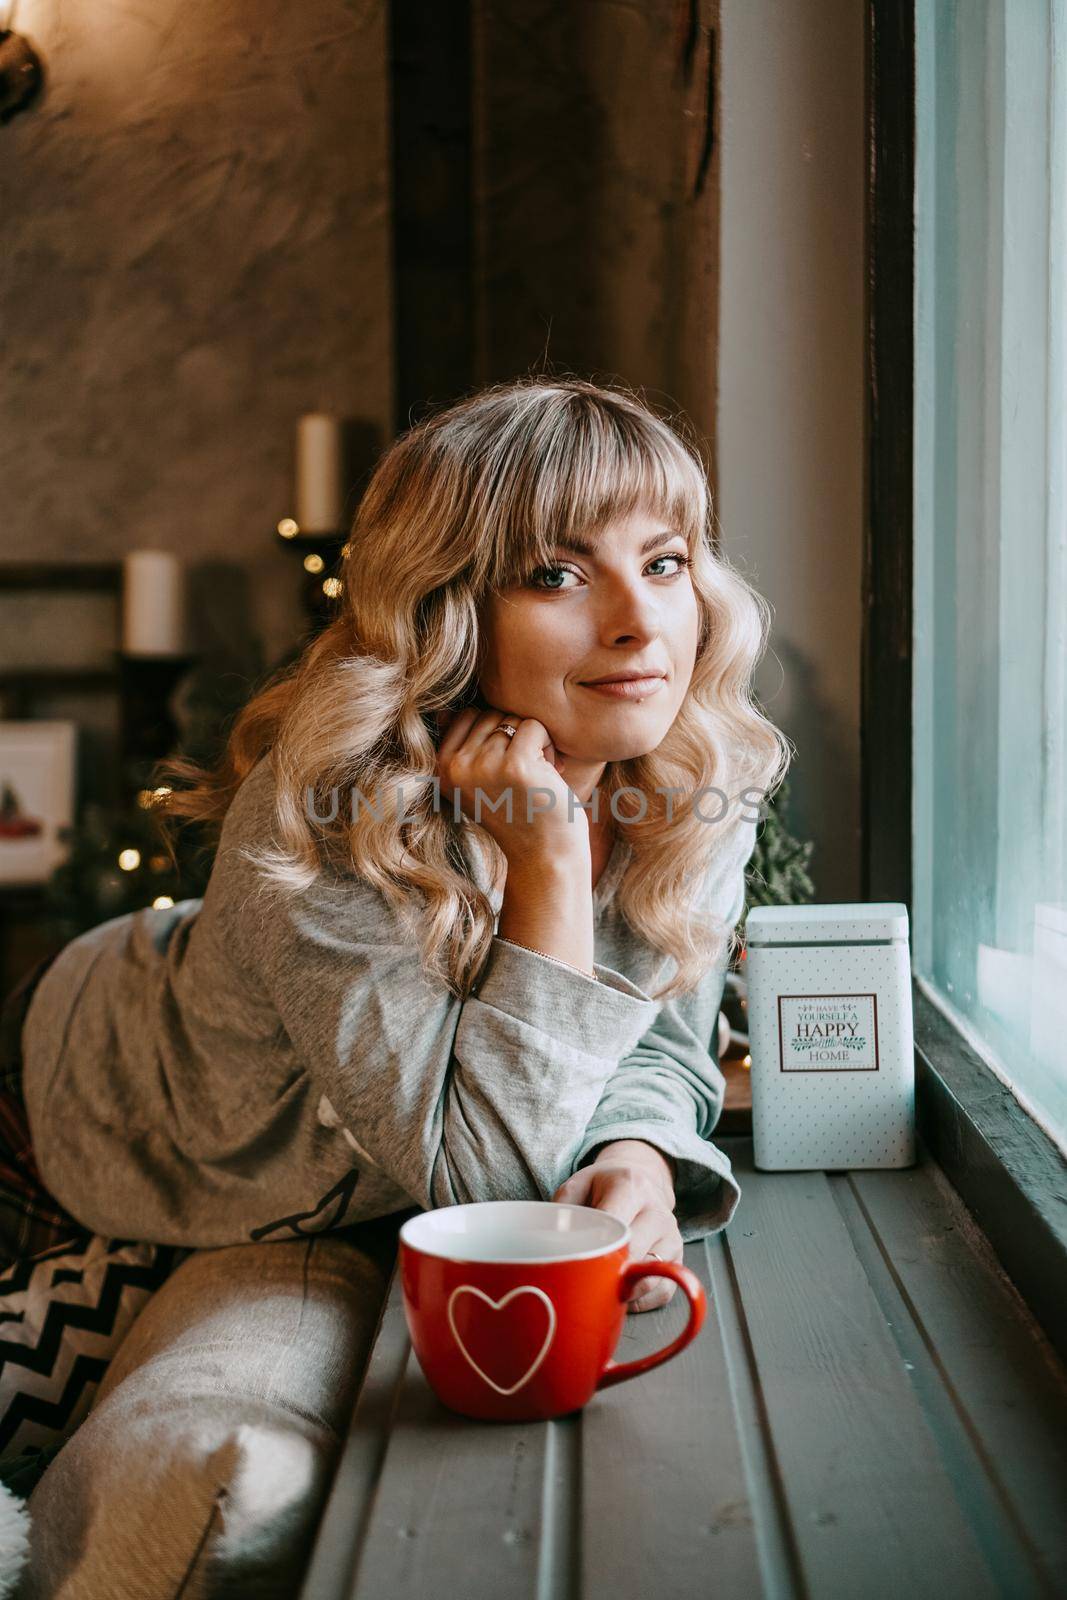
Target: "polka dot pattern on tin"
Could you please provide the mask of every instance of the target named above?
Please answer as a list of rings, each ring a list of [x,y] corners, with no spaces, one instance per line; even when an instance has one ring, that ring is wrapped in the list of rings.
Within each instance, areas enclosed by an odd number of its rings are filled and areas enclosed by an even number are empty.
[[[906,939],[876,943],[749,945],[746,963],[755,1163],[763,1170],[832,1170],[911,1166],[915,1162],[914,1073],[910,954]]]

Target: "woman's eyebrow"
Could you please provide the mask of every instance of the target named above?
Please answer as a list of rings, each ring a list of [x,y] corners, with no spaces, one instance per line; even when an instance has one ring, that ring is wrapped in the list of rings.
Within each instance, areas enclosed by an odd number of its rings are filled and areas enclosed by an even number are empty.
[[[577,535],[555,540],[554,548],[585,556],[596,557],[599,547]],[[641,545],[638,553],[642,555],[649,552],[663,541],[672,537],[683,537],[678,530],[664,529],[645,540]]]

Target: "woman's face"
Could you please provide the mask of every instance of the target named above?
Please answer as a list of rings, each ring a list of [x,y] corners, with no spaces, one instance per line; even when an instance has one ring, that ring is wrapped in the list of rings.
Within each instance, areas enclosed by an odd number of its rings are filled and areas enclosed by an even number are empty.
[[[690,684],[699,636],[699,607],[688,571],[686,538],[671,531],[661,519],[640,513],[612,524],[594,540],[592,554],[557,544],[552,568],[541,568],[523,583],[488,598],[483,615],[484,653],[480,683],[482,696],[492,707],[543,722],[560,754],[588,762],[621,761],[650,752],[660,744],[673,723]],[[624,692],[593,688],[590,680],[634,672],[654,676]]]

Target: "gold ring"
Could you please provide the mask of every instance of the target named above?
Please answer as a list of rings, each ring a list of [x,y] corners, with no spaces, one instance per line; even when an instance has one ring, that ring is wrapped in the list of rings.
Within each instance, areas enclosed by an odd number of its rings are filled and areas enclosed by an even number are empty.
[[[510,738],[514,737],[517,731],[514,725],[509,723],[499,724],[495,731],[499,731],[503,732]]]
[[[650,1250],[646,1253],[650,1257],[661,1261],[664,1259],[657,1252]]]

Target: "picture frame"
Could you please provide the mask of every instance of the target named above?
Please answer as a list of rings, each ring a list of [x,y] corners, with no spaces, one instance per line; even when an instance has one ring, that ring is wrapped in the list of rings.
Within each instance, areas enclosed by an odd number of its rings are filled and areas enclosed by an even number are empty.
[[[68,847],[59,830],[72,826],[74,814],[77,752],[77,725],[72,721],[0,721],[0,887],[45,884],[66,855]]]

